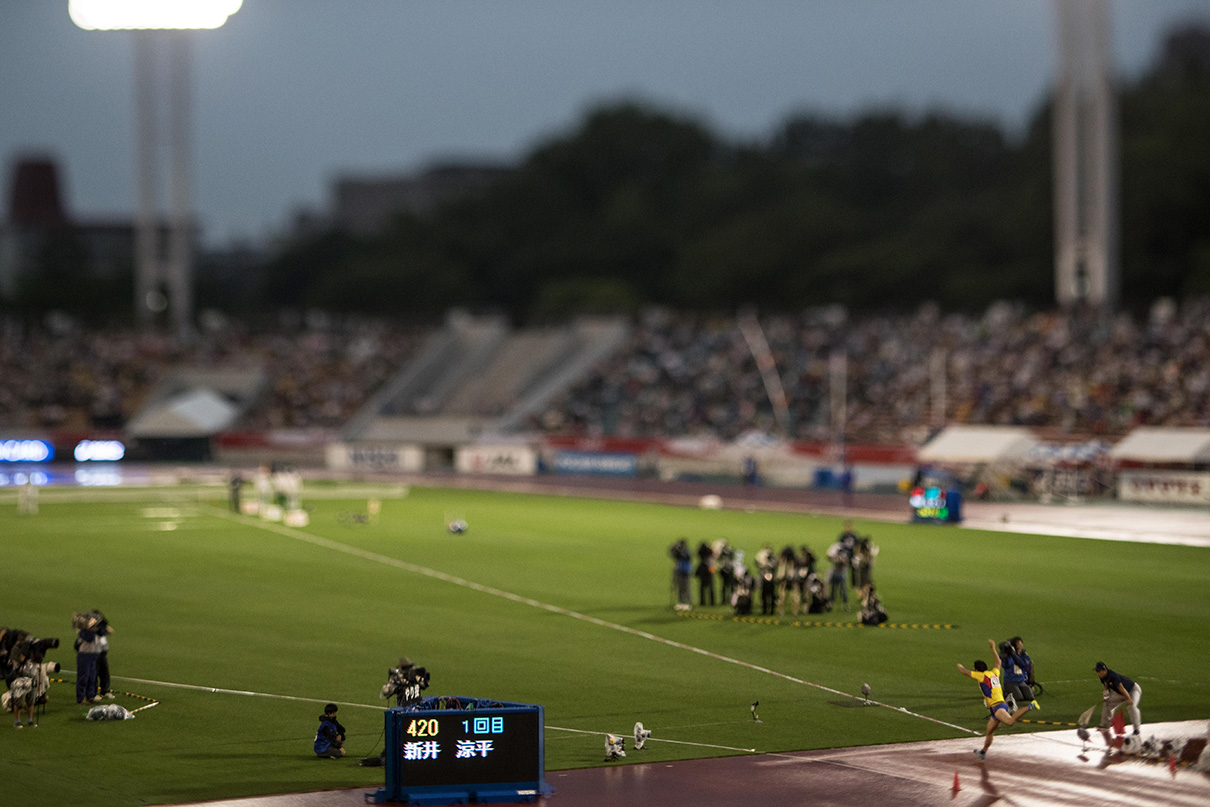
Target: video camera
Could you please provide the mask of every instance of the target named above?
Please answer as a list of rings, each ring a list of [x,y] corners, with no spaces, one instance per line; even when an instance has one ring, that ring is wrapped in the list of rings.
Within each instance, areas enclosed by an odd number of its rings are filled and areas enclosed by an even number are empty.
[[[0,672],[7,683],[11,683],[12,676],[23,661],[31,661],[42,666],[47,651],[59,647],[61,641],[57,638],[35,638],[25,631],[17,629],[6,630],[0,640]],[[57,672],[59,668],[55,662],[51,671]]]
[[[72,616],[71,625],[74,630],[94,630],[105,621],[105,617],[103,613],[98,610],[94,609],[86,612],[75,612]]]
[[[0,661],[6,662],[12,657],[15,661],[16,651],[21,653],[38,664],[43,661],[46,651],[59,647],[61,641],[57,638],[36,638],[27,632],[19,629],[10,629],[5,633],[0,643]]]
[[[387,699],[394,696],[399,707],[416,701],[420,699],[422,691],[428,688],[431,675],[425,668],[414,665],[407,658],[401,658],[399,665],[388,670],[388,681],[381,689],[380,698]]]

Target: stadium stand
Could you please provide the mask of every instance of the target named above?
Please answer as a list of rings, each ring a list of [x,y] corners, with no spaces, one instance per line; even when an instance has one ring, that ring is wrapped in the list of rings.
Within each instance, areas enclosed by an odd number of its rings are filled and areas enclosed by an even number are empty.
[[[1202,299],[1179,308],[1169,303],[1158,303],[1144,322],[1123,313],[1107,317],[1080,311],[1031,312],[1019,306],[998,303],[981,316],[945,315],[930,305],[909,316],[892,315],[849,318],[837,309],[820,309],[797,316],[768,316],[761,318],[789,400],[795,438],[807,441],[833,438],[829,405],[829,356],[839,349],[847,355],[847,438],[877,444],[921,444],[931,431],[931,357],[940,350],[946,358],[946,422],[1030,426],[1072,434],[1120,434],[1138,425],[1210,426],[1210,300]],[[731,439],[752,428],[773,430],[773,415],[755,363],[732,318],[655,312],[645,315],[626,346],[534,418],[530,425],[545,432],[634,437],[708,433]]]
[[[630,329],[621,318],[582,318],[564,327],[510,329],[500,317],[474,317],[458,310],[448,315],[445,327],[430,336],[415,360],[403,367],[342,431],[347,440],[407,440],[430,444],[448,445],[467,441],[483,431],[505,431],[525,423],[527,414],[541,409],[575,382],[595,364],[624,344]]]
[[[512,329],[500,318],[453,312],[436,331],[361,320],[253,331],[232,326],[207,332],[187,346],[164,334],[60,326],[31,329],[10,320],[0,323],[0,426],[13,429],[122,429],[147,407],[192,390],[210,389],[232,405],[231,429],[338,429],[345,439],[461,443],[485,430],[616,437],[710,436],[730,440],[752,430],[777,431],[759,371],[733,317],[649,311],[632,327],[620,319],[582,318],[564,327]],[[760,318],[789,401],[793,440],[832,441],[829,360],[835,351],[847,354],[846,439],[857,444],[920,445],[933,431],[931,357],[945,356],[946,423],[1030,426],[1052,434],[1120,435],[1139,425],[1210,427],[1210,299],[1183,304],[1158,303],[1146,319],[1057,310],[1039,312],[999,303],[981,315],[945,314],[928,305],[913,314],[851,317],[834,308]],[[214,375],[240,379],[225,386]]]
[[[192,391],[209,390],[234,408],[228,422],[242,429],[295,428],[337,428],[344,425],[377,389],[410,357],[419,341],[419,329],[358,320],[321,327],[282,327],[268,332],[229,328],[207,331],[189,345],[163,333],[127,331],[95,331],[64,323],[54,328],[27,328],[6,320],[0,347],[0,426],[11,429],[121,429],[141,414]]]

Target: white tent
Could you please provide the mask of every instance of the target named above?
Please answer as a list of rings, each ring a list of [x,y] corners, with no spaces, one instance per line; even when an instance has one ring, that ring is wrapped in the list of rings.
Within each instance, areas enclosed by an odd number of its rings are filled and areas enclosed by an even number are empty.
[[[1012,426],[980,426],[955,425],[947,427],[917,452],[917,461],[923,463],[964,464],[982,464],[1019,457],[1024,458],[1039,441],[1029,428]]]
[[[1163,427],[1141,427],[1135,429],[1125,438],[1110,449],[1109,456],[1120,461],[1154,463],[1189,463],[1210,462],[1210,429]]]
[[[186,391],[145,409],[128,424],[127,431],[132,437],[149,438],[181,438],[208,437],[230,426],[239,414],[239,408],[229,400],[210,389],[202,388]]]

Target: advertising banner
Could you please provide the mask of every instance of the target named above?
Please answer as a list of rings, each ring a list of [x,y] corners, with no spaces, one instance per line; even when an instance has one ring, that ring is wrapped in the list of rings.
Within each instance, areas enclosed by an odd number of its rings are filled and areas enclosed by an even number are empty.
[[[327,468],[334,470],[416,472],[423,470],[424,458],[423,450],[413,445],[364,443],[332,443],[327,446],[325,451]]]
[[[569,451],[557,451],[554,457],[553,469],[556,474],[571,475],[575,474],[586,475],[634,477],[638,474],[639,461],[637,455],[625,453],[600,453]]]
[[[1158,471],[1122,471],[1118,481],[1118,495],[1120,500],[1129,501],[1180,504],[1210,504],[1210,474]]]
[[[458,473],[517,475],[535,475],[537,471],[537,451],[526,445],[501,445],[485,446],[467,446],[458,449],[455,456],[455,468]]]

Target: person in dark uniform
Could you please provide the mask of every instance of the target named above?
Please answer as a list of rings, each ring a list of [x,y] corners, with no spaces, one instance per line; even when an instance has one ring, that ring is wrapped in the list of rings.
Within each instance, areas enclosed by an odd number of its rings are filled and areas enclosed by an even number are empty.
[[[777,558],[771,544],[765,543],[756,555],[756,561],[760,578],[761,592],[761,615],[773,615],[776,605],[776,584],[774,579],[777,563]]]
[[[699,605],[704,607],[708,604],[712,606],[717,604],[714,582],[715,570],[715,559],[713,550],[707,542],[701,541],[697,550],[699,561],[695,571],[699,584]]]
[[[109,625],[106,615],[95,608],[92,613],[98,620],[96,630],[99,637],[100,652],[97,658],[97,682],[98,688],[97,695],[112,699],[116,697],[111,690],[111,678],[108,657],[109,637],[113,632],[113,628]]]
[[[328,703],[319,719],[320,724],[314,740],[313,750],[318,757],[337,758],[344,756],[345,752],[343,746],[346,730],[337,720],[338,706],[333,703]]]
[[[675,610],[691,610],[690,578],[692,569],[691,551],[685,538],[680,538],[670,549],[670,555],[674,561],[673,574],[673,587],[676,601]]]
[[[1141,715],[1138,706],[1142,693],[1141,686],[1128,677],[1111,669],[1103,661],[1097,661],[1094,669],[1104,688],[1101,722],[1099,728],[1107,743],[1111,741],[1110,729],[1113,714],[1123,705],[1127,705],[1133,728],[1133,735],[1140,735]]]
[[[244,481],[243,477],[237,472],[231,476],[228,482],[229,490],[229,505],[232,512],[237,514],[241,514],[241,494]]]

